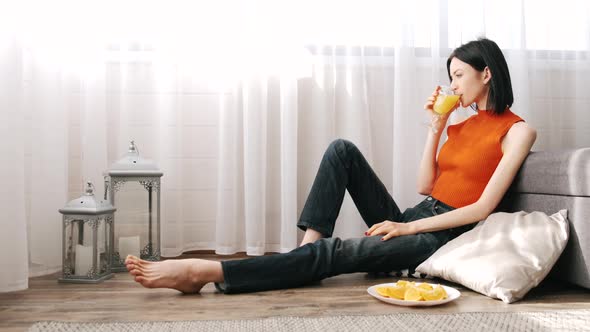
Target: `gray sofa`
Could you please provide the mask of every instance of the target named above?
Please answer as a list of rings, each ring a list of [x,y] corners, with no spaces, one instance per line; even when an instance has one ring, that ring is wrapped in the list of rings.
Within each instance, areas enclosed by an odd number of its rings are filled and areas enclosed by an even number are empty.
[[[521,168],[514,182],[498,208],[499,211],[513,212],[520,211],[542,211],[548,214],[552,214],[562,209],[567,209],[570,226],[570,236],[567,246],[550,274],[550,278],[566,281],[590,289],[590,148],[564,151],[549,151],[531,152]]]

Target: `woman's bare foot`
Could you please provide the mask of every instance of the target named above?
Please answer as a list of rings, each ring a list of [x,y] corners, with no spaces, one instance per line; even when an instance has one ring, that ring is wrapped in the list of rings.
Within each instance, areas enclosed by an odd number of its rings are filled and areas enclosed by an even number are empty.
[[[157,262],[146,261],[134,256],[128,255],[125,261],[126,267],[130,274],[134,276],[134,280],[147,288],[172,288],[187,294],[198,293],[204,285],[210,282],[223,282],[223,275],[220,262],[197,259],[190,259],[168,260]]]
[[[303,246],[309,243],[313,243],[319,239],[323,238],[323,235],[319,232],[313,229],[309,228],[307,228],[300,246]]]

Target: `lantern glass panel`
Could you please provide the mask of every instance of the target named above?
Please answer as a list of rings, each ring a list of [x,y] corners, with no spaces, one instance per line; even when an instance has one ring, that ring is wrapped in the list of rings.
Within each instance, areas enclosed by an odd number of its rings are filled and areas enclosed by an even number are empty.
[[[90,276],[95,273],[96,269],[94,269],[94,260],[95,248],[92,240],[95,233],[94,225],[97,221],[89,222],[85,220],[79,219],[70,222],[66,227],[65,233],[67,238],[66,245],[67,250],[66,259],[72,275],[81,276]]]
[[[83,219],[74,220],[66,224],[65,230],[66,240],[66,264],[69,274],[81,277],[92,277],[96,274],[103,274],[109,272],[108,251],[110,239],[110,225],[104,217],[100,219],[88,221]],[[98,267],[94,266],[94,254],[98,252]],[[97,240],[95,245],[94,240],[95,234]]]
[[[114,232],[116,237],[114,242],[115,250],[115,255],[119,260],[121,265],[128,254],[137,256],[147,260],[159,260],[159,242],[157,219],[158,214],[157,191],[154,185],[147,181],[126,181],[115,194],[115,204],[117,207],[117,219]]]
[[[111,247],[109,243],[111,240],[109,235],[110,233],[110,224],[104,219],[100,219],[99,222],[97,231],[98,237],[99,266],[100,270],[100,274],[108,272],[109,268],[108,265],[109,255],[108,248]]]

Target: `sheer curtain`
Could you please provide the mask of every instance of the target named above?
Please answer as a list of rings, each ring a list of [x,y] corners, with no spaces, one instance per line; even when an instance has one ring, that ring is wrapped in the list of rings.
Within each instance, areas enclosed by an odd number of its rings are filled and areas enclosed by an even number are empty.
[[[447,82],[445,60],[453,48],[482,35],[497,41],[508,59],[516,99],[513,109],[540,132],[534,150],[575,148],[590,146],[590,102],[583,88],[589,85],[590,18],[586,1],[565,0],[558,8],[539,1],[471,1],[423,0],[412,3],[384,1],[304,2],[292,5],[270,1],[226,1],[215,4],[172,1],[165,6],[136,2],[114,3],[53,2],[29,14],[25,5],[3,13],[0,40],[0,140],[2,188],[0,194],[3,214],[0,238],[5,254],[1,259],[0,292],[27,288],[28,277],[56,272],[61,268],[61,217],[57,211],[69,200],[82,194],[84,180],[92,180],[101,192],[102,173],[125,152],[129,140],[135,139],[143,156],[155,160],[162,170],[162,246],[164,256],[174,256],[189,250],[214,250],[221,255],[243,251],[250,255],[288,251],[296,247],[301,234],[295,225],[311,186],[323,152],[334,138],[350,139],[359,147],[402,209],[414,204],[421,198],[415,191],[415,177],[425,138],[423,103],[436,85]],[[335,236],[360,236],[365,227],[348,195],[340,212]],[[468,108],[455,113],[454,120],[473,114]],[[109,27],[92,17],[110,17]]]

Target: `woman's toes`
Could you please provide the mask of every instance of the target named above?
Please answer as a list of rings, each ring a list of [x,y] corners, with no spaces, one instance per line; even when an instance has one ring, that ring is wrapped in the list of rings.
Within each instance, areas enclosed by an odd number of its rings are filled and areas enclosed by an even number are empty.
[[[127,257],[125,259],[125,264],[132,263],[136,263],[140,261],[141,260],[137,257],[132,255],[127,255]]]
[[[138,283],[139,282],[143,286],[147,288],[154,288],[155,286],[154,282],[152,280],[144,278],[145,277],[138,277],[139,279]]]

